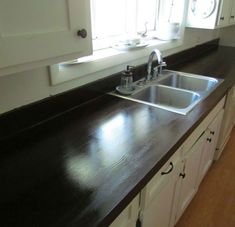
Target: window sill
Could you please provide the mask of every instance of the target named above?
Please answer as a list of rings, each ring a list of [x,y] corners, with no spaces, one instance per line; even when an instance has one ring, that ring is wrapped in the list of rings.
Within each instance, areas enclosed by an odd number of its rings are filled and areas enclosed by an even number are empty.
[[[93,55],[83,59],[87,61],[81,62],[77,61],[73,61],[68,64],[63,63],[50,66],[50,70],[51,82],[52,86],[58,85],[65,82],[73,80],[73,86],[75,87],[106,77],[110,75],[124,70],[125,66],[128,64],[133,66],[146,63],[149,55],[153,49],[157,48],[162,52],[164,57],[167,56],[166,50],[178,47],[182,45],[182,39],[178,40],[170,41],[165,41],[153,40],[149,41],[148,46],[138,49],[127,51],[121,51],[110,48],[103,50],[96,51]],[[75,80],[77,81],[75,84]]]

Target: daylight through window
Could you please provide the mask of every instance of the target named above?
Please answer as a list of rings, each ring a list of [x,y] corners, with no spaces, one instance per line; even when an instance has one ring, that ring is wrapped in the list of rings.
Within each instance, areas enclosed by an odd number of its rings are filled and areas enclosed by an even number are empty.
[[[184,0],[113,0],[91,0],[92,29],[94,49],[95,50],[109,47],[123,39],[128,37],[132,37],[142,34],[142,37],[147,34],[147,38],[158,38],[163,39],[167,34],[157,34],[166,32],[168,26],[180,26],[182,20],[184,5]]]

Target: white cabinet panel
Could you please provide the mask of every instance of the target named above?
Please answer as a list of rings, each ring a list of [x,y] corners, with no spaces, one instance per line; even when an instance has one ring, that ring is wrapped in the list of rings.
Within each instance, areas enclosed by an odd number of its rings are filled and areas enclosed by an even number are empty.
[[[202,154],[200,170],[199,183],[201,182],[212,163],[214,158],[215,151],[219,133],[224,110],[222,109],[208,127],[207,131],[206,131],[204,148]]]
[[[220,4],[220,12],[217,19],[217,26],[221,27],[222,26],[227,26],[229,25],[230,13],[230,1],[232,0],[219,0],[221,1]]]
[[[122,212],[113,222],[109,227],[134,227],[136,226],[136,222],[138,218],[139,204],[139,195],[132,200],[132,201]]]
[[[176,208],[174,205],[175,199],[178,194],[178,184],[179,174],[181,170],[181,166],[180,156],[181,150],[178,150],[175,154],[163,167],[153,178],[149,183],[143,190],[141,193],[141,212],[140,216],[142,227],[153,227],[157,226],[168,227],[172,227],[174,224]]]
[[[83,0],[42,0],[38,1],[34,0],[21,0],[17,1],[9,0],[1,0],[0,5],[0,69],[6,67],[53,58],[77,53],[78,55],[84,55],[91,52],[91,37],[90,14],[90,10],[89,1]],[[78,37],[77,32],[82,29],[86,29],[88,36],[85,38]]]
[[[231,13],[230,11],[230,16],[229,23],[232,24],[230,25],[235,24],[235,1],[233,0],[231,0],[230,7]]]
[[[182,214],[191,201],[197,191],[198,187],[198,179],[199,171],[201,156],[204,144],[204,140],[205,136],[204,133],[197,141],[186,155],[185,158],[185,163],[184,170],[181,174],[182,180],[180,192],[180,196],[179,200],[177,213],[176,218],[177,221],[179,218]]]
[[[216,161],[220,156],[230,136],[232,129],[234,125],[235,113],[235,85],[228,93],[225,106],[223,119],[222,122],[221,128],[217,145],[217,150],[215,156]]]

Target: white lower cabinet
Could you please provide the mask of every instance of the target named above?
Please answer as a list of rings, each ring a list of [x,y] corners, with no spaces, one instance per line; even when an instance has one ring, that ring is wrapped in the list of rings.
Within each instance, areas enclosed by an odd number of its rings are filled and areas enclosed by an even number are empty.
[[[203,133],[190,150],[188,151],[184,157],[184,166],[183,170],[180,174],[181,178],[181,183],[180,194],[178,204],[177,212],[176,216],[176,220],[178,220],[184,211],[191,201],[197,191],[198,187],[198,177],[200,164],[201,156],[203,150],[205,134]]]
[[[205,137],[204,146],[202,154],[200,167],[199,178],[199,183],[201,182],[204,177],[206,173],[210,167],[213,161],[216,149],[216,145],[218,140],[218,137],[220,129],[221,123],[223,116],[224,110],[222,109],[213,120],[208,127],[208,128],[205,133]]]
[[[167,163],[163,167],[152,179],[147,185],[141,192],[141,201],[140,206],[141,210],[140,215],[140,220],[142,224],[141,227],[154,227],[158,226],[167,227],[174,226],[174,220],[176,209],[174,205],[175,199],[178,195],[178,182],[179,174],[181,170],[181,160],[180,162],[181,149],[179,149]]]
[[[139,208],[139,195],[137,195],[132,201],[122,212],[114,221],[110,226],[111,227],[134,227],[136,226],[136,222],[138,218]]]
[[[231,132],[235,122],[235,85],[228,93],[225,105],[224,115],[223,118],[221,128],[217,145],[217,150],[215,155],[215,159],[218,160],[226,144],[230,137]]]
[[[193,198],[196,193],[201,182],[207,172],[213,161],[219,132],[224,111],[223,109],[225,98],[223,98],[217,105],[209,114],[206,118],[191,135],[186,141],[183,146],[184,148],[183,157],[184,165],[183,172],[180,174],[181,178],[181,183],[180,194],[177,207],[176,222],[177,222]]]

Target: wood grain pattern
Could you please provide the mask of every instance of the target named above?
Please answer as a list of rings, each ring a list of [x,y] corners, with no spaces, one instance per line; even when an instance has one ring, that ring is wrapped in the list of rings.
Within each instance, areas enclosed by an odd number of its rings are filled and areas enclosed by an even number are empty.
[[[223,226],[230,227],[235,227],[235,182],[234,178],[235,168],[235,127],[232,132],[232,135],[222,154],[221,158],[216,162],[211,167],[199,188],[198,192],[185,212],[178,222],[176,227],[199,227],[197,226],[206,227],[219,227]]]

